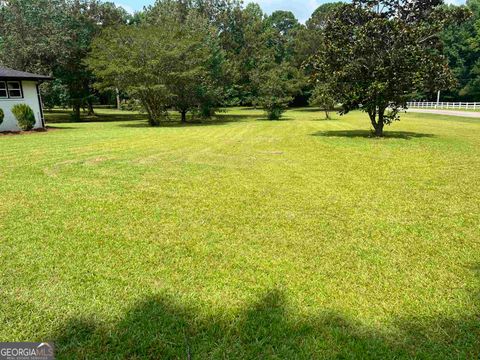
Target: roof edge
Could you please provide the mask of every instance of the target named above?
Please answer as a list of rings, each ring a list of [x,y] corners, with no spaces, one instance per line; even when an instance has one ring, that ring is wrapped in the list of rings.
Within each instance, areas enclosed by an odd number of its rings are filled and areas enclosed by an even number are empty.
[[[18,79],[27,80],[53,80],[53,77],[45,75],[34,74],[32,73],[20,71],[1,66],[0,67],[0,77],[1,79],[20,80]]]

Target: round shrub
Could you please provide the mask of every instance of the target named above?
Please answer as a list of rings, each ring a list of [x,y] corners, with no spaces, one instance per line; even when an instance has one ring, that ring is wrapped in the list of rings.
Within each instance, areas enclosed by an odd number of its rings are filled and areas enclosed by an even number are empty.
[[[279,120],[281,117],[285,110],[283,107],[279,106],[272,106],[266,110],[267,112],[267,118],[270,120]]]
[[[36,122],[33,110],[27,105],[25,104],[17,104],[12,108],[12,112],[17,120],[18,123],[21,129],[25,131],[31,130],[35,126],[35,122]]]
[[[3,122],[4,118],[4,113],[3,109],[0,108],[0,126]]]

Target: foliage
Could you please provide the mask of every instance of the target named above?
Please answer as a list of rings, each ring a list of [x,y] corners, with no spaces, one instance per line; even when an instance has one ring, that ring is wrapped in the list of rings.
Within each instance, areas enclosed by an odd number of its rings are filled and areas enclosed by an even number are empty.
[[[54,76],[62,81],[63,84],[68,88],[70,100],[74,110],[74,117],[79,118],[80,114],[80,107],[87,106],[90,114],[93,114],[93,104],[94,94],[92,88],[94,80],[93,75],[84,62],[90,50],[91,44],[94,38],[99,34],[102,29],[126,23],[128,16],[126,12],[122,8],[118,8],[111,3],[103,3],[97,0],[90,0],[86,1],[75,1],[68,3],[67,12],[68,25],[67,32],[68,41],[65,43],[63,52],[54,71]]]
[[[113,29],[107,29],[93,42],[91,55],[88,60],[88,64],[98,79],[96,86],[100,89],[121,89],[132,97],[141,101],[148,114],[150,125],[157,126],[167,116],[168,94],[161,81],[164,75],[161,71],[163,63],[159,61],[162,54],[161,47],[163,43],[160,36],[167,37],[164,33],[151,26],[144,25],[136,27],[124,26]]]
[[[192,12],[199,14],[206,19],[216,30],[218,41],[224,57],[224,75],[221,79],[224,85],[225,105],[232,105],[242,104],[247,105],[258,102],[259,90],[259,82],[255,79],[258,69],[267,57],[274,56],[276,64],[286,62],[294,66],[296,46],[295,39],[298,32],[302,27],[291,12],[277,11],[267,17],[263,12],[258,4],[250,3],[243,9],[240,1],[208,0],[179,1],[169,0],[161,0],[156,2],[154,6],[148,8],[146,14],[146,22],[150,24],[161,24],[172,19],[183,23]]]
[[[292,100],[294,95],[300,91],[303,83],[303,78],[301,72],[288,64],[284,63],[277,65],[273,62],[265,62],[260,68],[257,73],[256,79],[259,83],[259,94],[256,103],[262,107],[265,111],[269,120],[278,120],[286,109]]]
[[[89,51],[92,40],[99,32],[103,28],[126,22],[129,16],[122,8],[118,8],[112,3],[90,0],[81,1],[71,0],[10,0],[0,7],[0,63],[15,69],[39,73],[53,74],[57,81],[55,85],[42,87],[49,108],[54,105],[63,105],[67,100],[79,118],[80,108],[85,105],[93,112],[92,104],[94,96],[91,86],[94,80],[92,74],[83,63]]]
[[[266,32],[265,35],[268,48],[272,49],[277,63],[290,62],[294,60],[295,53],[295,39],[296,35],[301,28],[300,24],[292,12],[288,11],[274,11],[265,21]]]
[[[330,112],[335,110],[336,105],[338,104],[336,95],[334,91],[334,87],[327,82],[320,81],[315,85],[313,93],[310,99],[310,104],[312,105],[321,107],[325,112],[326,119],[330,119]]]
[[[0,60],[3,65],[16,69],[42,73],[51,73],[53,64],[62,53],[65,41],[65,29],[67,25],[67,3],[63,0],[10,0],[0,6]]]
[[[209,32],[206,48],[211,48],[213,59],[209,66],[209,76],[203,81],[204,89],[188,81],[190,76],[199,78],[199,72],[187,74],[183,80],[176,76],[178,83],[169,89],[177,98],[175,110],[200,116],[208,116],[220,105],[250,105],[259,102],[260,90],[257,70],[272,60],[277,67],[286,65],[299,69],[309,78],[326,69],[317,69],[317,62],[309,60],[316,55],[330,52],[329,57],[336,56],[336,52],[324,47],[331,37],[337,37],[332,15],[342,13],[343,3],[327,3],[318,7],[304,26],[288,11],[276,11],[269,15],[264,14],[259,5],[251,2],[244,6],[241,0],[160,0],[132,16],[112,3],[99,0],[9,0],[0,5],[0,64],[16,69],[53,75],[57,81],[41,87],[47,107],[71,105],[78,119],[81,108],[86,108],[93,115],[93,102],[114,104],[115,100],[111,90],[93,85],[97,79],[86,61],[94,40],[105,30],[113,33],[119,25],[127,28],[162,27],[166,24],[187,29],[194,18],[201,19],[200,34],[192,33],[195,42]],[[361,41],[343,49],[344,54],[373,46],[371,53],[361,54],[362,59],[377,58],[369,64],[364,76],[376,74],[375,66],[410,66],[425,53],[430,60],[419,60],[421,69],[429,68],[424,62],[435,61],[442,52],[447,56],[458,84],[451,92],[445,93],[447,99],[475,100],[480,93],[479,32],[478,20],[480,12],[479,0],[468,0],[467,5],[475,16],[463,24],[457,23],[443,31],[453,16],[442,17],[441,13],[450,14],[463,11],[455,6],[432,10],[442,4],[440,0],[425,1],[361,0],[346,8],[359,8],[365,15],[351,14],[350,18],[344,14],[344,20],[353,21],[351,31],[344,31],[342,35],[351,40],[359,33]],[[430,97],[440,88],[452,87],[453,81],[447,77],[444,59],[438,59],[430,80],[427,75],[421,79],[412,74],[415,84],[405,97]],[[439,32],[446,45],[444,50],[437,38],[427,36],[428,40],[415,45],[413,53],[404,60],[398,45],[394,50],[394,43],[404,44],[417,36]],[[308,82],[294,95],[293,105],[306,104],[313,90],[312,82]],[[366,16],[382,8],[382,3],[387,5],[375,16]],[[153,111],[162,117],[166,113],[160,108]],[[337,39],[339,49],[344,45],[341,39]],[[121,94],[128,96],[123,88],[119,88]],[[351,54],[339,57],[346,61]],[[336,71],[337,63],[328,66]],[[393,7],[402,8],[399,12],[392,11]],[[398,93],[406,90],[400,85]],[[183,71],[178,65],[177,75]],[[358,32],[361,27],[364,31],[363,35]],[[385,36],[377,35],[385,30]],[[186,96],[180,96],[182,88]]]
[[[146,24],[138,26],[123,26],[104,31],[94,42],[88,64],[99,80],[97,84],[98,89],[119,88],[140,101],[147,112],[151,126],[157,126],[168,117],[167,109],[172,107],[181,113],[183,123],[188,112],[200,113],[204,115],[210,114],[219,103],[223,95],[221,80],[223,75],[223,53],[215,37],[214,32],[203,18],[192,13],[181,23],[173,19],[167,19],[154,25]]]
[[[322,46],[312,62],[316,72],[313,77],[321,78],[334,73],[335,80],[332,84],[335,93],[339,95],[343,108],[343,113],[360,108],[369,114],[370,120],[377,136],[382,136],[384,125],[399,119],[398,114],[406,105],[414,91],[422,90],[428,92],[451,87],[455,83],[441,50],[441,41],[439,35],[446,25],[463,21],[469,13],[462,8],[446,8],[441,6],[441,1],[424,2],[424,1],[357,0],[350,4],[346,4],[335,10],[333,15],[326,22]]]
[[[4,113],[3,109],[0,108],[0,125],[3,123],[4,119]]]
[[[319,6],[308,20],[305,27],[300,28],[296,35],[295,43],[296,63],[297,66],[302,66],[313,56],[318,52],[323,42],[323,34],[327,21],[337,8],[338,9],[343,3],[336,2],[334,3],[326,3]],[[306,68],[308,75],[308,69]]]
[[[70,94],[67,87],[61,80],[57,79],[41,84],[42,97],[43,103],[46,109],[53,109],[56,105],[64,108],[70,106],[71,102],[70,98]]]
[[[447,28],[442,34],[442,39],[445,45],[444,52],[449,60],[449,64],[457,80],[457,86],[450,91],[443,94],[442,98],[447,101],[463,100],[464,101],[477,101],[480,97],[480,4],[480,0],[468,0],[466,4],[473,16],[462,24],[456,24]]]
[[[269,51],[266,44],[264,29],[264,15],[259,5],[251,2],[244,10],[237,15],[237,19],[230,35],[230,38],[224,41],[228,46],[224,46],[227,66],[227,71],[231,81],[227,89],[227,100],[229,104],[236,105],[249,105],[255,102],[259,92],[258,83],[255,81],[256,71]]]
[[[126,111],[137,111],[141,112],[144,111],[143,107],[140,101],[136,99],[128,99],[124,101],[123,101],[120,106],[121,110]]]
[[[34,113],[30,106],[26,104],[16,104],[11,110],[17,121],[19,126],[22,130],[27,131],[32,130],[36,122]]]

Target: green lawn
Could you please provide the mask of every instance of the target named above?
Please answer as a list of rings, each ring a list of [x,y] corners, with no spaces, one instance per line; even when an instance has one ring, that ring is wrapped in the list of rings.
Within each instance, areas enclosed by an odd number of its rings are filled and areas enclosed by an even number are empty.
[[[173,359],[269,359],[394,359],[398,358],[447,359],[477,359],[480,355],[480,120],[410,113],[387,130],[388,137],[380,140],[369,138],[369,122],[362,112],[323,121],[323,113],[305,109],[289,111],[281,122],[264,121],[261,111],[238,109],[205,124],[149,128],[141,115],[103,110],[101,122],[56,124],[46,133],[0,136],[0,341],[56,341],[59,359]]]

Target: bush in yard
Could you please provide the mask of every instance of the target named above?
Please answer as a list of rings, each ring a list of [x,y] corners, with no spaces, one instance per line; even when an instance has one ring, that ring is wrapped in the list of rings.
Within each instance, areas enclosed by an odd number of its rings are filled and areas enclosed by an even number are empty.
[[[295,94],[299,93],[303,82],[302,74],[296,69],[285,63],[279,64],[266,62],[263,66],[259,68],[256,80],[258,81],[259,95],[255,102],[264,109],[269,120],[278,120],[293,100]]]
[[[315,87],[310,100],[310,104],[315,106],[319,106],[323,110],[325,111],[325,117],[327,120],[330,119],[330,112],[334,111],[337,104],[336,97],[333,88],[328,83],[320,82]]]
[[[3,109],[0,109],[0,126],[3,122],[4,118],[4,113]]]
[[[259,102],[260,106],[264,109],[268,120],[279,120],[287,108],[289,103],[294,99],[291,97],[280,98],[273,96],[263,96]]]
[[[35,122],[35,117],[33,111],[28,105],[24,104],[17,104],[12,108],[12,112],[17,120],[17,121],[19,125],[22,130],[27,131],[33,129],[34,126],[36,121]]]

